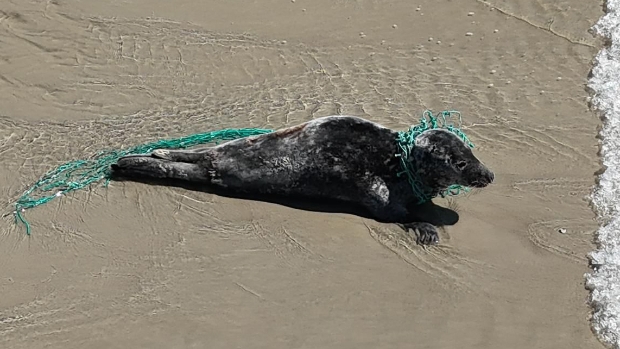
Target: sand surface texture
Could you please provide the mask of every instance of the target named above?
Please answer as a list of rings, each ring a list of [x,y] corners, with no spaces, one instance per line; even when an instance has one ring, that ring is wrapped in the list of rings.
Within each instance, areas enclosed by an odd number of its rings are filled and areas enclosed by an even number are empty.
[[[61,198],[27,212],[34,234],[28,238],[9,216],[0,222],[0,348],[602,348],[589,329],[587,295],[582,281],[596,226],[587,200],[598,169],[596,131],[599,120],[588,109],[584,87],[591,61],[601,45],[586,31],[603,14],[600,1],[563,0],[483,1],[272,0],[180,1],[3,0],[0,5],[0,189],[5,208],[42,174],[66,161],[87,157],[102,149],[127,147],[149,141],[230,127],[283,127],[330,114],[355,114],[399,130],[417,122],[423,110],[457,109],[463,113],[465,130],[476,145],[475,154],[496,172],[496,182],[489,188],[437,203],[458,210],[460,222],[441,231],[442,245],[424,250],[398,227],[347,214],[312,212],[269,203],[229,198],[175,188],[123,182]]]

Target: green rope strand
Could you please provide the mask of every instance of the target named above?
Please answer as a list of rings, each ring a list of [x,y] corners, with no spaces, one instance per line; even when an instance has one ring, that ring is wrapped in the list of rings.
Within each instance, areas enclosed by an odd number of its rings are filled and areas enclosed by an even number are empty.
[[[79,160],[68,162],[45,174],[31,187],[22,194],[15,204],[15,222],[25,224],[27,236],[31,231],[30,225],[23,216],[25,210],[39,206],[61,196],[105,179],[104,187],[108,185],[110,177],[110,166],[115,163],[123,156],[138,154],[147,154],[156,149],[188,148],[192,146],[218,142],[224,140],[231,140],[273,132],[273,130],[265,129],[249,128],[245,129],[227,129],[205,133],[196,134],[181,138],[162,140],[137,146],[124,150],[110,150],[102,151],[91,158],[86,160]]]

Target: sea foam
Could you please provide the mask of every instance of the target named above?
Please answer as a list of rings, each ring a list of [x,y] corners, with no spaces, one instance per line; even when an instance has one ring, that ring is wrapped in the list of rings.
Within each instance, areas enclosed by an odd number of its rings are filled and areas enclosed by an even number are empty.
[[[591,76],[588,82],[592,95],[592,105],[600,114],[603,120],[603,127],[600,133],[601,139],[601,156],[605,171],[599,176],[599,184],[592,193],[592,204],[597,214],[600,226],[597,235],[597,249],[590,254],[593,267],[593,272],[586,274],[586,285],[591,292],[590,303],[593,308],[591,326],[601,341],[616,349],[620,349],[620,0],[606,0],[606,14],[591,28],[595,33],[603,37],[607,42],[605,46],[596,56]]]

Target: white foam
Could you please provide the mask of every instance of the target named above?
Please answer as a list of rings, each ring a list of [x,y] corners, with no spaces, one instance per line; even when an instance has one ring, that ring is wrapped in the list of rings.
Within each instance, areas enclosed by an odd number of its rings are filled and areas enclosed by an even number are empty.
[[[616,349],[620,349],[620,0],[606,0],[606,14],[594,25],[593,30],[610,42],[598,53],[588,85],[592,90],[592,104],[601,114],[603,118],[601,153],[603,165],[607,168],[599,178],[599,184],[592,194],[592,202],[598,216],[600,227],[597,236],[598,249],[590,254],[594,270],[586,276],[586,285],[591,291],[590,302],[593,309],[592,328],[602,341]]]

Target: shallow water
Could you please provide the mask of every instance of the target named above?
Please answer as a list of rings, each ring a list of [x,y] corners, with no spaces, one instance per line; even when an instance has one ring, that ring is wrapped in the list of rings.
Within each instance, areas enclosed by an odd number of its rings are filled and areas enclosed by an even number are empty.
[[[585,200],[595,179],[597,119],[590,114],[582,86],[596,49],[583,24],[599,14],[581,1],[493,3],[512,15],[490,10],[487,2],[377,1],[250,2],[188,1],[77,2],[53,0],[3,4],[0,15],[0,43],[11,48],[0,52],[0,178],[3,208],[11,210],[11,202],[43,173],[65,161],[83,158],[104,149],[129,147],[144,142],[231,127],[279,128],[329,114],[356,114],[401,131],[417,121],[424,110],[458,109],[464,117],[464,130],[476,146],[475,154],[497,174],[493,186],[442,204],[458,209],[459,224],[441,231],[442,247],[422,250],[399,228],[350,215],[309,212],[264,203],[230,199],[181,189],[114,182],[109,187],[81,191],[26,212],[34,231],[30,238],[9,217],[1,222],[0,343],[13,348],[72,347],[308,347],[379,347],[488,348],[533,347],[596,348],[598,344],[584,320],[588,314],[582,282],[595,226]],[[546,17],[558,18],[553,28],[561,37],[544,29]]]

